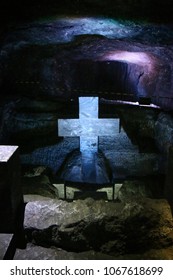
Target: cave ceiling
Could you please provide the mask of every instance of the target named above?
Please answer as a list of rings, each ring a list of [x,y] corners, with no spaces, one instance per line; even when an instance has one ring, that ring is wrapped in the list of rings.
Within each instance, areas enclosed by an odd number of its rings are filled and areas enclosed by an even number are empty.
[[[35,20],[25,23],[16,24],[7,31],[1,41],[0,66],[0,77],[1,95],[14,97],[21,96],[33,99],[41,98],[62,100],[60,101],[71,100],[83,96],[97,96],[108,99],[118,99],[117,93],[123,93],[127,100],[138,101],[140,97],[151,98],[151,102],[159,106],[164,109],[172,110],[173,106],[172,84],[173,40],[173,32],[171,24],[158,24],[135,21],[120,20],[106,17],[76,16],[57,16]]]

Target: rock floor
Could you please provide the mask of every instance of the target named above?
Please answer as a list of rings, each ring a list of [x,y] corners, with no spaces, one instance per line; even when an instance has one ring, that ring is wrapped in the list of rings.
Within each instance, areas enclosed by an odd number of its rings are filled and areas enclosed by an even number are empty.
[[[133,193],[134,188],[122,189],[119,185],[119,190],[115,195],[124,202],[110,202],[88,198],[71,202],[67,202],[60,199],[55,199],[38,195],[24,195],[26,204],[24,225],[25,225],[28,241],[26,250],[17,249],[13,260],[101,260],[105,259],[109,260],[114,259],[131,260],[136,259],[173,260],[173,221],[171,211],[167,202],[162,199],[152,199],[144,197],[148,193],[138,189],[140,193],[136,194],[134,200],[129,195]],[[0,235],[0,259],[2,259],[12,235]],[[97,240],[97,233],[101,228],[104,236],[108,233],[108,238],[112,240],[103,239],[99,244],[99,250],[93,246],[94,237],[90,241],[90,230]],[[126,231],[124,225],[128,227],[130,245],[125,240],[126,248],[124,250],[123,235]],[[116,238],[120,237],[119,246],[112,238],[110,231],[114,232]],[[148,246],[149,238],[157,240]],[[61,241],[56,233],[57,228],[61,237]],[[131,248],[127,250],[127,247],[133,247],[135,243],[138,248]],[[62,184],[58,192],[62,191]],[[117,229],[121,231],[117,236]],[[84,249],[78,248],[82,245]],[[144,246],[142,251],[140,246]],[[84,229],[81,230],[81,224]],[[136,230],[137,226],[140,230]],[[83,239],[81,243],[81,235]],[[118,254],[115,250],[119,250]],[[76,247],[76,250],[71,250]],[[136,201],[138,197],[138,204]],[[88,245],[88,239],[90,244]]]

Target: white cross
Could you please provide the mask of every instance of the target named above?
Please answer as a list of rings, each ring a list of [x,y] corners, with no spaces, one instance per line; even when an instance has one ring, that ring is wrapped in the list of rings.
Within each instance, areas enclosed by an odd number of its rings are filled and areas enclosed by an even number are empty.
[[[119,119],[98,119],[98,97],[79,97],[79,119],[58,119],[58,135],[60,136],[67,137],[71,136],[72,137],[76,137],[76,136],[80,137],[80,150],[82,154],[83,161],[83,172],[88,174],[83,176],[89,178],[85,180],[90,180],[89,177],[91,177],[88,173],[93,173],[94,164],[93,155],[98,152],[98,136],[112,136],[119,132]]]

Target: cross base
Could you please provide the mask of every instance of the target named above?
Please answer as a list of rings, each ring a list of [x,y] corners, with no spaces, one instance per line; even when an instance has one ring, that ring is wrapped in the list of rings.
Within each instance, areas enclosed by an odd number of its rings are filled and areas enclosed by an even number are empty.
[[[79,189],[79,192],[82,192],[82,190],[85,194],[85,198],[88,192],[89,196],[89,197],[93,195],[92,194],[94,191],[94,195],[96,198],[98,193],[98,198],[100,198],[100,193],[96,191],[103,188],[111,188],[112,190],[112,198],[110,199],[109,200],[114,200],[115,194],[115,190],[114,183],[104,184],[99,184],[87,183],[75,182],[69,181],[65,181],[64,186],[64,199],[66,200],[74,200],[71,198],[69,199],[67,193],[67,189],[70,187]],[[108,197],[105,197],[106,200],[108,200],[108,199]]]

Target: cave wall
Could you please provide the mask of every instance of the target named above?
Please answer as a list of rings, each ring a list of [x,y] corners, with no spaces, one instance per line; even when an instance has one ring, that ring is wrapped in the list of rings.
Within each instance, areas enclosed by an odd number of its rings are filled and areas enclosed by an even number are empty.
[[[115,40],[110,41],[105,38],[98,37],[94,38],[89,36],[85,38],[79,38],[62,46],[60,43],[49,44],[53,38],[43,26],[43,35],[50,36],[50,41],[43,45],[38,42],[34,43],[31,37],[33,29],[31,26],[22,36],[26,36],[28,31],[28,40],[17,39],[19,35],[14,33],[13,41],[11,36],[3,47],[0,57],[0,62],[1,81],[0,79],[1,91],[6,95],[30,96],[31,98],[39,96],[47,97],[51,99],[55,97],[60,100],[65,100],[91,94],[101,97],[105,96],[109,99],[118,99],[117,93],[124,93],[128,95],[127,100],[137,101],[141,97],[150,97],[153,103],[160,106],[165,109],[173,109],[173,99],[171,95],[173,87],[172,54],[173,49],[164,47],[156,47],[130,42],[123,42]],[[39,39],[44,42],[43,37]],[[120,54],[122,58],[117,58]],[[106,52],[109,47],[109,53]]]
[[[69,100],[85,94],[88,90],[98,96],[103,96],[102,92],[106,92],[107,98],[118,99],[112,93],[121,92],[128,93],[131,101],[130,93],[136,101],[139,96],[146,97],[150,97],[153,103],[169,110],[173,108],[173,100],[172,96],[173,88],[173,50],[172,46],[173,34],[171,26],[141,23],[94,17],[57,17],[18,25],[9,30],[1,41],[0,64],[0,87],[1,91],[0,95],[24,96],[25,95],[36,98],[39,96]]]

